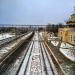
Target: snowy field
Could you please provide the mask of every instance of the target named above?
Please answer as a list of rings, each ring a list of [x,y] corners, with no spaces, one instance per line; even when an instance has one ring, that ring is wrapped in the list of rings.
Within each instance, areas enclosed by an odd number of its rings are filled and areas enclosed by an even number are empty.
[[[11,37],[16,36],[14,34],[10,33],[2,33],[4,34],[0,34],[0,40],[1,40]]]

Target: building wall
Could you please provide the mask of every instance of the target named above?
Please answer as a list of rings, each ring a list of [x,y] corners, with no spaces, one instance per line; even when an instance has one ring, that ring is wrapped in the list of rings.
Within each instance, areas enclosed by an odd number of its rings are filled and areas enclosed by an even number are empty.
[[[63,31],[59,32],[59,39],[62,41],[67,42],[67,35],[68,35],[67,31]]]
[[[58,36],[60,40],[66,43],[67,42],[71,44],[75,45],[75,31],[72,32],[71,30],[75,29],[73,28],[60,28],[58,32]]]
[[[71,30],[75,28],[59,28],[58,32],[58,36],[61,41],[68,42],[68,30]]]
[[[68,41],[67,42],[71,44],[75,45],[75,32],[70,32],[69,30],[68,35]]]

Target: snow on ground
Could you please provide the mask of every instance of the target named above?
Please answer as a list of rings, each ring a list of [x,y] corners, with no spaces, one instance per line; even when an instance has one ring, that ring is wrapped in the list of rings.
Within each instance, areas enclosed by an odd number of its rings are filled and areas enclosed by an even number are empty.
[[[63,48],[72,48],[75,47],[67,43],[62,42],[60,47]]]
[[[41,64],[40,53],[39,49],[40,51],[39,46],[39,42],[37,40],[34,44],[33,48],[32,59],[31,63],[30,74],[28,75],[37,75],[37,74],[41,75],[41,70],[42,72],[41,68]]]
[[[41,75],[41,65],[40,52],[40,46],[39,42],[38,33],[36,31],[33,41],[34,39],[34,42],[33,45],[34,43],[33,48],[31,43],[31,46],[30,46],[25,58],[22,66],[20,70],[18,75],[24,75],[24,72],[26,74],[25,75]],[[28,65],[26,69],[26,67],[27,63],[28,63]],[[27,71],[25,72],[23,71],[26,71],[24,70],[27,69]],[[31,51],[31,56],[30,54]],[[29,63],[28,61],[29,58]],[[30,59],[29,57],[30,55]]]
[[[49,37],[53,39],[59,38],[57,37]]]
[[[53,37],[55,36],[51,37],[48,37],[48,40],[52,40],[53,41],[59,38],[57,37]]]
[[[42,32],[38,33],[41,35],[39,36],[42,36]]]
[[[75,46],[73,46],[67,43],[66,44],[62,42],[59,50],[60,50],[60,52],[64,55],[69,59],[70,59],[70,60],[75,62]]]
[[[59,42],[57,41],[51,41],[51,42],[54,46],[58,46]]]
[[[21,41],[26,39],[31,33],[28,34],[19,39],[17,39],[17,40],[10,43],[1,48],[0,49],[0,59],[5,55],[10,52],[13,48],[17,47],[18,45]]]
[[[54,37],[50,37],[47,39],[52,41],[51,42],[54,46],[58,46],[59,43],[60,42],[55,40],[59,38],[57,37],[52,36]]]
[[[5,55],[11,51],[13,47],[17,45],[17,44],[16,40],[15,42],[9,44],[4,47],[3,46],[0,50],[0,59]]]
[[[4,34],[0,34],[0,40],[4,40],[3,39],[15,36],[16,35],[14,35],[10,33],[2,33]]]

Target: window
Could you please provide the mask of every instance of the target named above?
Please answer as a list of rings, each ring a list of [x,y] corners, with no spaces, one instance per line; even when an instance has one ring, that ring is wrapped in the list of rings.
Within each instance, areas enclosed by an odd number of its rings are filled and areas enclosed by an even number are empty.
[[[71,36],[71,42],[72,40],[72,34]]]
[[[75,41],[75,36],[73,37],[74,39],[74,43]]]

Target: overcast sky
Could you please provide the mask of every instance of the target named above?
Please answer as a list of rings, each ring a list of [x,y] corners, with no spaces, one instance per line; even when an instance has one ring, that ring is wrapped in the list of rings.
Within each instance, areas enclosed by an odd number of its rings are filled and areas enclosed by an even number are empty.
[[[73,10],[73,8],[75,5],[75,0],[0,0],[0,24],[45,24],[52,23],[56,24],[62,22],[63,24],[65,20],[68,19],[69,15],[72,14]]]

